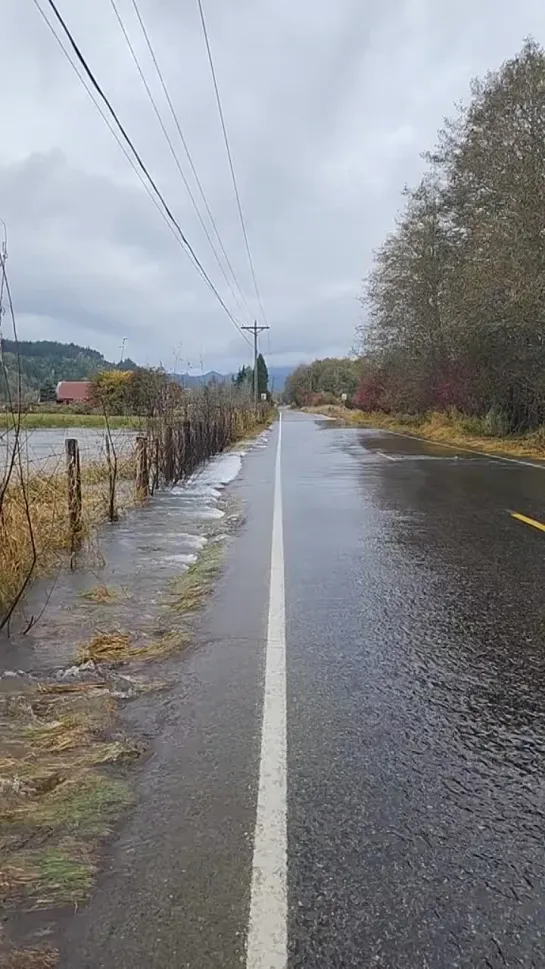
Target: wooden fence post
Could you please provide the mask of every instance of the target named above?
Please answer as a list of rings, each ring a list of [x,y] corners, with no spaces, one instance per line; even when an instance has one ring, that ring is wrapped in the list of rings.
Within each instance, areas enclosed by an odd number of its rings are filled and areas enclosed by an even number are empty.
[[[184,476],[185,463],[184,456],[184,443],[183,430],[178,424],[173,432],[175,462],[175,479],[177,483],[182,480]]]
[[[175,458],[173,436],[173,427],[169,425],[165,428],[164,441],[164,469],[165,479],[167,484],[172,484],[174,480],[176,472],[175,465]]]
[[[149,479],[148,456],[147,437],[139,435],[136,439],[136,462],[137,466],[136,473],[136,488],[138,496],[141,500],[149,496]]]
[[[153,460],[153,471],[152,492],[154,493],[159,489],[160,477],[160,442],[158,438],[154,438],[153,447],[154,447]]]
[[[67,439],[65,443],[67,463],[68,487],[68,503],[69,523],[71,539],[71,569],[75,564],[75,553],[81,542],[82,528],[82,499],[80,455],[78,441],[74,439]]]
[[[192,437],[191,424],[190,420],[184,420],[183,425],[184,449],[184,473],[187,475],[191,474],[194,468],[194,460],[192,442]]]
[[[108,501],[108,520],[112,523],[118,521],[118,517],[115,500],[116,496],[117,464],[117,457],[114,449],[110,442],[109,432],[105,437],[105,443],[108,471],[108,484],[109,488]]]

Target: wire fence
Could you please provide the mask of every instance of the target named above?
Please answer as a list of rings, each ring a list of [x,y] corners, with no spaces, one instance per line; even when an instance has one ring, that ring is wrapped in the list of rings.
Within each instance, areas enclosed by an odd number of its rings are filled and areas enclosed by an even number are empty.
[[[95,541],[98,526],[105,521],[115,522],[129,509],[144,501],[157,490],[179,482],[193,473],[201,463],[267,421],[271,412],[266,404],[257,416],[249,405],[226,398],[218,405],[202,407],[202,402],[194,402],[181,415],[163,416],[143,422],[142,431],[80,429],[69,437],[56,431],[7,431],[0,440],[0,481],[7,482],[2,489],[0,504],[0,629],[8,624],[32,577],[68,565],[76,569],[80,555]]]

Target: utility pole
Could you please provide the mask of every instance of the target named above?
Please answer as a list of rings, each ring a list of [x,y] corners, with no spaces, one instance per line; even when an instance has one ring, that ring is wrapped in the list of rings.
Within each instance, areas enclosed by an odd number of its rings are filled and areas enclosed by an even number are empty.
[[[257,411],[258,403],[258,378],[257,369],[258,347],[258,334],[263,331],[271,329],[268,325],[258,325],[256,320],[252,326],[242,326],[241,329],[252,332],[254,340],[254,358],[253,379],[254,401],[255,410]]]
[[[127,339],[128,338],[124,337],[122,343],[120,350],[121,349],[120,365],[123,363],[125,350]]]

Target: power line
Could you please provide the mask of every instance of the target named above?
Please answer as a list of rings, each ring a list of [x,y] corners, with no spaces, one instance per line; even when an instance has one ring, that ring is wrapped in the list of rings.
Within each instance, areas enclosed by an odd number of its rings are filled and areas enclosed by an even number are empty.
[[[115,0],[109,0],[133,60],[166,140],[179,173],[182,179],[200,223],[212,250],[221,272],[234,300],[243,313],[243,308],[233,289],[232,284],[225,271],[207,227],[204,221],[173,144],[145,75],[118,8]]]
[[[246,229],[233,161],[227,131],[219,90],[207,29],[202,0],[197,0],[199,9],[201,24],[206,46],[220,120],[232,179],[239,216],[251,273],[255,291],[265,325],[267,321],[258,287]]]
[[[177,130],[189,164],[222,252],[245,307],[247,311],[251,315],[243,290],[239,283],[225,248],[196,169],[171,98],[147,30],[138,6],[137,0],[131,0],[136,15],[138,20],[151,57]]]
[[[149,183],[154,194],[161,204],[164,210],[163,214],[174,228],[181,243],[197,270],[216,297],[220,304],[243,338],[249,343],[240,326],[226,305],[201,263],[148,170],[111,104],[85,59],[72,34],[53,0],[47,0],[65,34],[76,57],[88,78],[92,87],[97,93],[106,106],[125,142],[134,156],[131,164],[137,165],[139,170]],[[49,21],[37,0],[33,0],[40,13],[51,28]],[[76,72],[81,79],[80,72],[76,68]]]
[[[189,257],[173,227],[153,194],[131,155],[127,150],[103,109],[93,93],[83,75],[70,55],[52,24],[38,2],[34,0],[36,6],[45,22],[65,56],[81,82],[91,100],[107,126],[115,140],[139,179],[146,192],[173,236],[185,255]]]

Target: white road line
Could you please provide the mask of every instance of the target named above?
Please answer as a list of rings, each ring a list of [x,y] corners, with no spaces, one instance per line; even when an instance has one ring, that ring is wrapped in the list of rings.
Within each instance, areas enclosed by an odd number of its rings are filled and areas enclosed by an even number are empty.
[[[545,463],[539,463],[517,458],[509,457],[491,452],[487,452],[459,445],[436,441],[432,439],[424,438],[398,431],[388,430],[385,429],[387,433],[391,434],[395,436],[400,436],[411,440],[434,445],[445,448],[462,451],[475,455],[482,456],[496,461],[500,461],[517,464],[544,471],[545,469]]]
[[[380,450],[379,449],[376,453],[380,454],[383,457],[389,460],[394,461],[397,459],[393,456],[387,453]]]
[[[270,589],[259,786],[254,846],[252,879],[246,965],[247,969],[286,969],[287,962],[287,776],[286,725],[286,663],[284,565],[281,462],[282,419],[280,413],[275,474]]]

